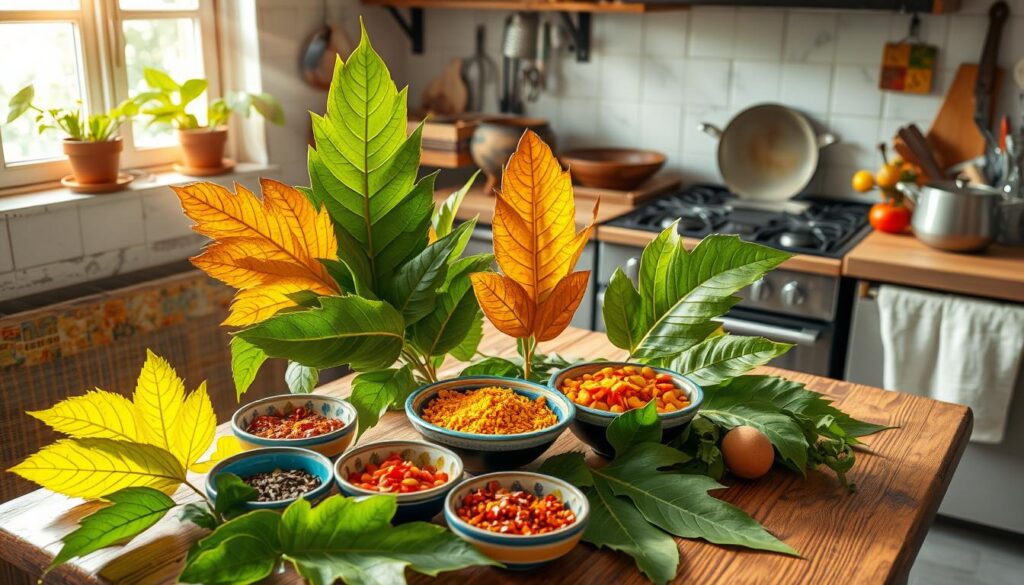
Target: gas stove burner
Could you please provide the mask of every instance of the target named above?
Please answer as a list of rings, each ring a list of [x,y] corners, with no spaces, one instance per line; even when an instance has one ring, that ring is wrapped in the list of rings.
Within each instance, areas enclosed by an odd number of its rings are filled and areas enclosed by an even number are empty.
[[[799,247],[806,248],[815,246],[817,242],[815,235],[808,231],[788,231],[781,233],[778,239],[779,244],[788,248]]]

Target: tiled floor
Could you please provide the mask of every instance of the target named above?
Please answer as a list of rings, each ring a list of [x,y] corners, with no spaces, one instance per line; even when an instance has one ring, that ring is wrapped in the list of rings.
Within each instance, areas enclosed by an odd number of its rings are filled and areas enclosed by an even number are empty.
[[[909,585],[1019,585],[1024,582],[1024,536],[992,532],[950,520],[939,518],[935,522],[928,534],[910,574]]]

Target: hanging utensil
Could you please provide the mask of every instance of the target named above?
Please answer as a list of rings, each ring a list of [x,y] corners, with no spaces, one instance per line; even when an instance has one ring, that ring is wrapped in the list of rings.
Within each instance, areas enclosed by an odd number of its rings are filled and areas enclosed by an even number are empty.
[[[540,15],[535,12],[517,12],[507,18],[504,32],[503,45],[503,80],[508,86],[506,90],[507,99],[503,100],[503,106],[502,111],[508,113],[523,113],[525,108],[522,102],[522,92],[523,78],[521,74],[522,61],[532,61],[536,59],[538,26],[540,21]]]
[[[1009,14],[1009,9],[1006,3],[1001,0],[992,4],[989,11],[989,24],[978,69],[974,92],[974,121],[985,140],[985,174],[992,184],[999,182],[998,147],[995,137],[991,129],[992,117],[992,98],[995,93],[997,59],[1002,29]]]
[[[322,26],[307,38],[304,49],[300,55],[300,72],[304,80],[310,85],[316,88],[325,90],[329,89],[333,76],[333,71],[336,60],[335,56],[339,54],[349,54],[354,49],[354,45],[341,28],[330,25],[328,21],[327,4],[326,0],[322,0],[321,6],[322,14]]]
[[[469,90],[468,111],[479,112],[484,110],[484,103],[486,88],[490,81],[497,78],[497,65],[487,56],[485,48],[485,38],[486,28],[483,24],[476,27],[475,48],[474,54],[463,61],[461,74],[465,84]]]

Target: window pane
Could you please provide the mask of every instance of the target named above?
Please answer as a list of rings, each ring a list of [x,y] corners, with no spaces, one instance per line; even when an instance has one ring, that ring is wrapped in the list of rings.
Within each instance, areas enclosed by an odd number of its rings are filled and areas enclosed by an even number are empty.
[[[190,10],[197,9],[199,0],[120,0],[120,8],[124,10]],[[6,0],[0,0],[1,3]]]
[[[165,71],[179,83],[191,78],[203,77],[203,64],[197,22],[190,18],[172,19],[128,20],[123,23],[129,95],[133,96],[150,89],[143,78],[143,70],[148,67]],[[146,127],[147,121],[144,117],[135,121],[133,133],[135,146],[142,148],[169,146],[176,144],[176,137],[171,129],[158,127]],[[188,106],[187,111],[196,116],[201,124],[205,124],[206,118],[207,98],[205,93]]]
[[[35,88],[35,104],[45,109],[73,107],[83,96],[78,55],[78,41],[74,24],[66,22],[32,23],[0,23],[0,99],[0,105],[3,109],[3,122],[7,117],[7,105],[11,97],[23,87],[32,83]],[[1,126],[4,161],[11,163],[62,157],[61,141],[64,135],[52,129],[39,136],[36,130],[35,113],[29,110],[13,123]]]
[[[0,0],[0,10],[77,10],[80,4],[79,0]]]

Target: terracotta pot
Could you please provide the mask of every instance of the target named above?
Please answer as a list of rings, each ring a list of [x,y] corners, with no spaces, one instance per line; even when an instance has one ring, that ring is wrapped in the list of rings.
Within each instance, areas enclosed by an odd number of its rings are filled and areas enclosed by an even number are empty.
[[[182,148],[183,162],[184,166],[189,168],[204,169],[218,168],[223,166],[223,162],[227,136],[227,128],[223,127],[213,130],[205,128],[186,130],[178,130],[178,137]]]
[[[470,153],[475,163],[487,176],[486,192],[491,193],[498,187],[502,171],[512,153],[514,152],[523,133],[528,129],[532,130],[554,150],[556,149],[554,133],[546,120],[534,118],[516,117],[494,118],[480,123],[475,130],[470,142]]]
[[[116,182],[119,174],[119,164],[120,154],[123,149],[123,144],[120,137],[112,140],[99,142],[79,141],[67,139],[63,140],[63,149],[69,160],[76,183],[83,184],[104,184]]]

